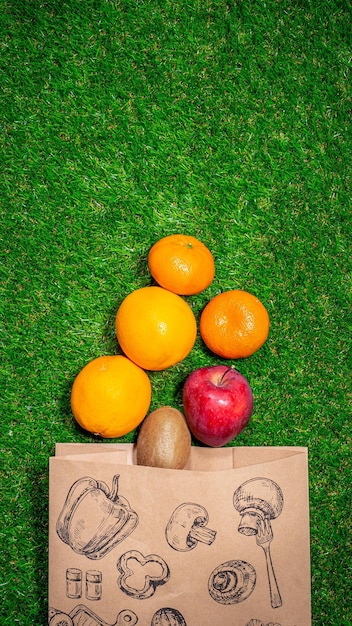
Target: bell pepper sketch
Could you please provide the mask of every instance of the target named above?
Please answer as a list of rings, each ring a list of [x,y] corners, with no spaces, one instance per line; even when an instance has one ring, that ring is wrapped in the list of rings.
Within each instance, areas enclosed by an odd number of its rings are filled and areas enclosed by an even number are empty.
[[[199,541],[200,542],[210,545],[214,542],[217,532],[207,527],[208,519],[208,513],[204,507],[198,504],[186,502],[180,505],[175,509],[167,525],[165,533],[167,541],[171,547],[178,551],[188,551],[196,547]]]
[[[117,568],[120,574],[118,578],[117,583],[121,590],[129,596],[138,599],[145,599],[151,597],[155,592],[157,587],[164,584],[169,580],[170,574],[169,568],[165,561],[158,555],[152,554],[145,556],[137,550],[130,550],[121,556],[117,563]]]
[[[241,560],[230,560],[218,566],[212,573],[209,578],[208,586],[210,596],[217,602],[224,605],[237,604],[246,600],[252,593],[256,584],[256,572],[254,568],[251,564]]]
[[[92,560],[100,559],[133,532],[137,525],[139,520],[137,513],[131,508],[128,500],[118,494],[119,480],[119,475],[115,475],[112,480],[112,487],[111,491],[105,483],[90,477],[84,477],[78,480],[71,486],[56,525],[56,530],[58,535],[64,543],[68,544],[77,554],[81,554]]]
[[[233,498],[233,502],[235,509],[239,511],[241,518],[238,528],[238,532],[247,536],[256,535],[256,544],[263,549],[265,555],[271,604],[272,608],[277,608],[283,605],[272,562],[270,550],[270,545],[274,537],[270,519],[276,519],[281,513],[283,507],[284,501],[283,495],[281,489],[273,480],[266,478],[255,478],[247,481],[241,485],[235,492]]]
[[[132,610],[123,610],[119,612],[115,623],[110,625],[102,619],[90,609],[84,605],[78,605],[68,614],[52,608],[49,609],[48,624],[50,626],[135,626],[138,622],[138,617]]]

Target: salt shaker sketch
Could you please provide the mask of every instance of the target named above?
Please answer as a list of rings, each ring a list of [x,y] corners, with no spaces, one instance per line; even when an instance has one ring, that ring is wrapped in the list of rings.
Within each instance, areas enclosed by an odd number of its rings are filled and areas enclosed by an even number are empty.
[[[66,594],[68,598],[77,599],[81,598],[82,594],[82,571],[77,568],[68,568],[66,571]]]
[[[102,596],[102,572],[98,570],[87,570],[86,575],[86,598],[89,600],[100,600]]]

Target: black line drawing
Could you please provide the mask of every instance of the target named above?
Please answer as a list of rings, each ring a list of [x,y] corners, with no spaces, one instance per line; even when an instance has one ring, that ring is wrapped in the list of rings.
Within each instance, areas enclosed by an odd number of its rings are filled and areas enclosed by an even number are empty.
[[[270,520],[278,517],[282,511],[284,500],[281,489],[273,480],[265,478],[255,478],[247,481],[241,485],[234,493],[233,502],[235,509],[239,511],[241,518],[237,531],[247,536],[256,535],[256,542],[264,551],[266,562],[271,604],[272,608],[277,608],[282,606],[282,600],[278,586],[272,562],[270,550],[270,545],[273,539],[273,532]]]
[[[152,554],[145,556],[140,552],[136,550],[130,550],[121,556],[117,563],[117,568],[120,573],[117,583],[121,590],[129,596],[138,599],[145,599],[151,597],[155,592],[158,586],[165,584],[169,580],[170,574],[169,567],[162,557]]]
[[[186,622],[182,614],[177,610],[173,608],[165,607],[158,610],[154,615],[152,619],[151,626],[168,626],[166,625],[175,626],[187,626]]]
[[[83,604],[78,605],[68,614],[53,608],[49,608],[48,621],[48,625],[51,626],[135,626],[138,622],[138,617],[132,610],[123,610],[119,612],[115,623],[110,625]]]
[[[48,626],[75,626],[70,615],[59,610],[53,608],[49,608],[48,615]]]
[[[209,577],[208,586],[210,596],[217,602],[221,604],[237,604],[247,599],[252,593],[256,584],[256,572],[254,568],[251,564],[241,560],[230,560],[218,566]]]
[[[217,532],[207,527],[209,517],[206,509],[201,505],[187,502],[180,505],[176,508],[170,518],[165,531],[167,541],[171,547],[178,551],[188,551],[196,547],[199,541],[200,542],[210,545],[214,542]]]
[[[267,624],[263,624],[265,623],[261,621],[263,620],[257,619],[252,619],[245,625],[248,626],[280,626],[282,625],[277,622],[270,622]]]
[[[98,570],[86,570],[86,599],[94,601],[100,600],[102,596],[102,572]]]
[[[89,559],[100,559],[132,533],[139,521],[138,515],[130,506],[128,500],[118,494],[119,480],[119,475],[115,475],[112,480],[112,487],[110,491],[105,482],[98,481],[90,477],[85,477],[78,480],[71,486],[56,525],[56,530],[58,535],[64,543],[68,544],[76,553],[85,555]]]
[[[81,598],[82,594],[82,570],[77,568],[68,568],[66,571],[66,597],[73,599],[77,599]]]
[[[96,600],[100,600],[102,596],[102,572],[98,570],[87,570],[85,577],[85,593],[86,599],[95,601]],[[78,599],[82,597],[82,570],[77,568],[67,568],[66,573],[66,597],[73,599]]]
[[[270,545],[273,538],[273,533],[271,524],[269,519],[265,519],[260,521],[258,525],[258,531],[256,538],[257,545],[261,547],[264,551],[266,562],[269,586],[271,603],[272,608],[277,608],[282,606],[282,601],[276,578],[272,562],[270,550]]]

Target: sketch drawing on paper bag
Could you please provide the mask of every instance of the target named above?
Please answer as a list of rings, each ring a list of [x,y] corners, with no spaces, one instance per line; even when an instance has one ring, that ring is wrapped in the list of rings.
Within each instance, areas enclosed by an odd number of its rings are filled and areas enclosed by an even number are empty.
[[[217,532],[207,527],[209,517],[206,509],[202,506],[198,504],[186,502],[181,504],[176,508],[171,516],[166,528],[165,533],[168,544],[176,550],[182,552],[191,550],[195,548],[199,542],[210,545],[214,542]]]
[[[118,613],[117,618],[114,624],[109,624],[90,609],[83,605],[77,605],[69,614],[53,609],[49,609],[49,619],[48,626],[136,626],[139,620],[135,612],[130,610],[123,610]],[[176,609],[168,607],[163,607],[155,612],[152,618],[151,626],[188,626],[182,614]]]
[[[233,604],[237,604],[246,600],[252,593],[255,587],[256,581],[256,571],[252,565],[242,560],[230,560],[216,567],[210,576],[208,586],[210,596],[217,602],[224,605]]]
[[[84,477],[74,482],[68,493],[56,525],[57,535],[76,552],[94,560],[100,559],[132,533],[139,521],[138,514],[131,508],[128,500],[119,495],[119,474],[113,475],[111,491],[105,482],[89,477]],[[239,486],[233,496],[233,504],[241,517],[237,532],[247,536],[255,535],[257,544],[263,549],[265,555],[272,609],[280,607],[282,602],[271,558],[270,545],[274,537],[270,521],[280,515],[283,505],[283,495],[281,489],[273,480],[265,478],[252,478]],[[162,557],[155,554],[144,555],[136,550],[130,550],[120,556],[117,562],[118,575],[117,584],[126,595],[136,599],[146,599],[154,595],[158,587],[165,584],[170,579],[170,568]],[[176,506],[165,529],[165,536],[168,543],[174,550],[182,552],[193,550],[200,542],[211,547],[216,537],[216,531],[208,527],[209,517],[207,510],[202,505],[191,502],[186,502]],[[220,564],[211,572],[208,582],[208,592],[212,599],[223,605],[243,603],[253,592],[258,578],[253,565],[245,561],[233,559]]]
[[[78,479],[70,488],[56,525],[57,534],[73,551],[90,559],[100,559],[132,533],[138,523],[138,514],[131,508],[127,499],[118,494],[119,474],[114,474],[110,491],[105,482],[89,477]],[[263,548],[265,554],[272,608],[278,608],[282,603],[270,554],[270,543],[274,539],[270,520],[280,515],[283,505],[283,497],[281,489],[274,481],[267,478],[252,478],[239,486],[233,497],[233,504],[241,517],[237,532],[247,536],[256,535],[257,545]],[[117,562],[118,575],[117,586],[127,595],[138,600],[150,598],[159,586],[164,584],[170,579],[170,568],[162,557],[155,554],[144,555],[137,550],[129,550],[120,556]],[[173,549],[182,552],[193,550],[199,542],[212,546],[216,536],[216,531],[208,527],[209,516],[207,510],[202,505],[191,502],[184,502],[175,508],[165,529],[166,540]],[[237,604],[245,601],[253,593],[257,578],[253,565],[242,560],[230,560],[217,566],[209,575],[208,592],[212,599],[222,605]],[[80,604],[74,616],[80,615],[78,624],[82,623],[82,614],[90,610]],[[70,573],[76,572],[75,568],[70,568]],[[156,615],[154,623],[159,621]],[[87,595],[87,599],[95,599]]]
[[[255,535],[257,545],[261,547],[265,554],[268,578],[271,604],[272,608],[277,608],[283,605],[272,562],[270,550],[270,545],[273,539],[273,532],[271,524],[271,520],[277,518],[282,511],[284,500],[281,488],[273,480],[265,478],[254,478],[245,482],[235,491],[233,501],[234,507],[241,514],[241,518],[238,528],[239,533],[249,536]]]
[[[154,615],[152,619],[151,626],[187,626],[186,622],[182,614],[178,610],[168,607],[164,607],[166,608],[159,609]]]
[[[117,583],[120,589],[129,596],[138,599],[146,599],[151,597],[159,586],[164,584],[169,580],[170,574],[169,567],[162,557],[155,554],[150,554],[145,556],[140,552],[136,550],[130,550],[122,555],[117,562],[117,568],[119,572]]]
[[[181,481],[171,483],[171,472],[167,480],[154,468],[143,473],[127,464],[116,463],[105,456],[96,479],[88,460],[82,459],[82,467],[76,466],[77,458],[67,455],[67,462],[73,465],[62,482],[65,463],[63,459],[53,464],[51,486],[52,511],[50,537],[51,563],[51,582],[49,626],[132,626],[142,624],[146,626],[199,626],[198,616],[204,625],[214,623],[231,624],[234,619],[239,626],[309,626],[309,598],[305,595],[306,608],[296,610],[295,597],[309,592],[309,567],[306,477],[303,466],[301,491],[303,518],[296,515],[297,487],[291,495],[289,475],[281,474],[277,467],[254,470],[251,464],[246,472],[239,462],[240,473],[232,472],[227,464],[224,472],[196,473],[197,483],[192,483],[192,473],[184,472]],[[303,559],[296,557],[297,552],[290,539],[294,528],[301,540]],[[200,600],[200,614],[196,615],[189,598],[194,592]],[[298,453],[288,456],[288,468],[299,467]],[[291,592],[286,579],[292,574],[297,582],[297,591]],[[57,562],[61,541],[68,545],[63,561]],[[145,498],[148,493],[147,505],[140,510],[135,504]],[[87,579],[94,584],[94,593],[87,594]],[[288,557],[293,569],[288,572],[284,565]],[[61,481],[59,501],[55,487]]]
[[[52,608],[49,611],[49,617],[48,626],[135,626],[138,622],[138,617],[132,610],[123,610],[118,613],[116,620],[114,624],[109,624],[102,619],[93,611],[84,605],[79,604],[69,614]]]
[[[85,477],[78,480],[71,486],[56,525],[56,530],[58,535],[64,543],[68,544],[77,554],[81,554],[92,560],[100,559],[133,532],[137,525],[139,520],[137,513],[131,508],[127,499],[119,495],[118,491],[119,485],[119,475],[113,475],[111,491],[105,482],[96,480],[90,477]]]
[[[87,570],[85,574],[85,586],[83,586],[83,573],[80,568],[72,567],[66,568],[66,597],[72,599],[80,599],[84,594],[87,599],[96,601],[101,599],[102,595],[102,572],[99,570]]]

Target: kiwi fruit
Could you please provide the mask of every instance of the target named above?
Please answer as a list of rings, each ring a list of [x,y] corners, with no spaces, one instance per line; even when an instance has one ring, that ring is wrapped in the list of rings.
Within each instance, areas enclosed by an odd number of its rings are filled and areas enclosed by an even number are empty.
[[[170,469],[182,469],[186,464],[190,453],[191,441],[191,434],[184,416],[181,412],[170,406],[162,406],[149,414],[142,423],[137,440],[137,464],[139,465]]]

